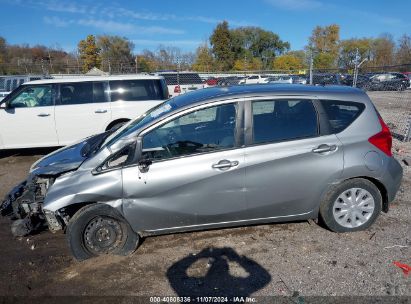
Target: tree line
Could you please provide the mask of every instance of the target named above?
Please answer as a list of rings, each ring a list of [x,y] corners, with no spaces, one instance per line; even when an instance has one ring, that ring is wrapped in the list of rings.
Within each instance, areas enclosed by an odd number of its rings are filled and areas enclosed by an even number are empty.
[[[363,62],[363,67],[379,67],[411,64],[411,37],[405,33],[396,42],[391,34],[383,34],[378,37],[340,39],[340,27],[335,24],[315,27],[307,41],[307,46],[302,50],[290,51],[290,43],[280,38],[277,33],[253,26],[230,28],[228,22],[223,21],[214,28],[208,40],[198,46],[195,52],[184,52],[178,47],[160,45],[154,50],[145,49],[138,54],[134,53],[135,44],[125,37],[106,35],[95,36],[89,35],[79,42],[76,50],[69,53],[58,47],[48,47],[41,45],[12,45],[0,36],[0,74],[57,73],[84,73],[95,67],[110,73],[151,72],[163,70],[193,70],[201,72],[261,70],[296,71],[307,69],[311,62],[315,69],[353,69],[356,63]]]

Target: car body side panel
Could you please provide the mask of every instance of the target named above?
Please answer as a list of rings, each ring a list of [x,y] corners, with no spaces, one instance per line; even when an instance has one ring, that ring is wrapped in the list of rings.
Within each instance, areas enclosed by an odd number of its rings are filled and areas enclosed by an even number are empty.
[[[165,229],[211,223],[240,220],[248,217],[246,208],[244,190],[244,162],[243,149],[235,149],[225,151],[186,157],[166,161],[156,162],[151,165],[147,173],[141,173],[138,167],[123,168],[124,192],[123,212],[125,216],[135,231]],[[232,161],[238,161],[238,165],[227,170],[213,169],[212,165],[224,159]]]
[[[320,137],[257,146],[246,148],[246,189],[247,205],[251,218],[284,216],[307,213],[317,209],[323,189],[334,182],[341,176],[343,169],[343,149],[341,144],[334,134]],[[334,152],[316,153],[311,151],[323,144],[334,145],[338,148]]]

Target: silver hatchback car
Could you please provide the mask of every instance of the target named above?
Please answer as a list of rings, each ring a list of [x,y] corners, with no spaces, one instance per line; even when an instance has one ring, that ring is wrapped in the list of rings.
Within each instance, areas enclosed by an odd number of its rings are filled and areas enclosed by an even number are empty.
[[[26,234],[45,222],[51,231],[65,230],[72,253],[79,261],[101,254],[127,254],[136,250],[140,237],[183,231],[218,228],[263,223],[320,218],[329,229],[336,232],[358,231],[369,227],[382,211],[387,212],[400,186],[403,170],[391,153],[392,138],[388,128],[365,93],[361,90],[348,87],[322,87],[267,84],[204,89],[173,98],[161,104],[113,133],[100,134],[52,153],[34,164],[27,179],[11,191],[2,205],[2,213],[14,216],[12,231],[18,235]]]

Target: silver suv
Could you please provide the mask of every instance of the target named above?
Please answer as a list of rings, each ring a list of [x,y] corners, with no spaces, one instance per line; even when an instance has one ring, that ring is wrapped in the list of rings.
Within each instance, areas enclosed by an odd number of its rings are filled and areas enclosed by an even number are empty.
[[[399,188],[402,177],[402,169],[391,153],[392,138],[390,132],[366,94],[358,89],[347,87],[318,87],[268,84],[204,89],[168,100],[113,133],[100,134],[46,156],[32,166],[28,179],[11,191],[2,205],[4,214],[13,214],[17,219],[13,225],[14,234],[28,234],[39,222],[46,221],[50,230],[65,230],[73,255],[80,260],[107,253],[127,254],[135,250],[141,237],[173,232],[308,219],[320,218],[329,229],[336,232],[356,231],[368,228],[382,211],[387,212]]]

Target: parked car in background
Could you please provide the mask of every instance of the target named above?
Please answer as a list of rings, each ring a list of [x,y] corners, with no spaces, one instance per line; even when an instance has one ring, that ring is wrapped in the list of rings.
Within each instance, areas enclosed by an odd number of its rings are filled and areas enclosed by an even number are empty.
[[[226,76],[228,77],[224,77],[218,78],[217,83],[217,85],[222,86],[236,85],[240,83],[245,77],[241,76]]]
[[[305,75],[291,75],[293,85],[294,84],[307,84],[307,79]]]
[[[275,84],[273,83],[286,84],[292,84],[293,82],[293,80],[291,76],[287,75],[279,75],[277,76],[271,76],[267,78],[267,82],[270,83]]]
[[[205,86],[206,87],[213,86],[217,85],[218,79],[214,77],[211,77],[207,78],[207,79],[203,81],[203,83]]]
[[[179,96],[177,95],[183,94],[190,91],[195,91],[195,90],[204,88],[204,85],[198,73],[186,72],[160,72],[155,74],[164,78],[168,87],[168,92],[169,90],[170,97]]]
[[[70,249],[76,259],[81,260],[104,254],[129,254],[137,248],[141,237],[176,232],[319,218],[333,232],[352,232],[366,229],[372,225],[382,211],[387,212],[401,184],[402,168],[391,152],[392,137],[388,128],[365,93],[355,88],[284,85],[250,85],[210,88],[185,94],[169,100],[150,110],[123,128],[109,135],[101,134],[55,152],[37,161],[31,168],[28,179],[10,192],[1,206],[2,214],[8,214],[20,219],[14,222],[14,228],[30,232],[31,221],[46,222],[51,231],[65,230]]]
[[[10,92],[0,92],[0,101],[4,99]]]
[[[264,83],[268,83],[269,76],[267,75],[251,75],[239,81],[239,84],[255,84]]]
[[[365,75],[359,75],[357,76],[356,87],[364,90],[365,91],[371,90],[372,88],[373,87],[371,78]],[[348,74],[341,80],[341,84],[348,86],[353,86],[354,80],[354,76],[349,74]]]
[[[324,73],[321,73],[317,74],[313,74],[313,85],[324,85],[322,86],[329,85],[342,85],[341,75],[339,74]]]
[[[401,73],[389,72],[391,73],[385,73],[375,74],[370,78],[371,80],[371,90],[389,91],[396,90],[400,91],[404,90],[410,86],[410,81],[407,76]]]
[[[401,73],[405,75],[406,77],[407,75],[408,80],[410,81],[409,84],[408,88],[411,88],[411,72],[405,72]]]
[[[3,99],[0,104],[0,149],[58,146],[63,146],[74,142],[91,135],[118,128],[130,120],[140,115],[168,98],[168,89],[163,77],[145,75],[139,76],[82,77],[78,78],[41,80],[23,84]]]

